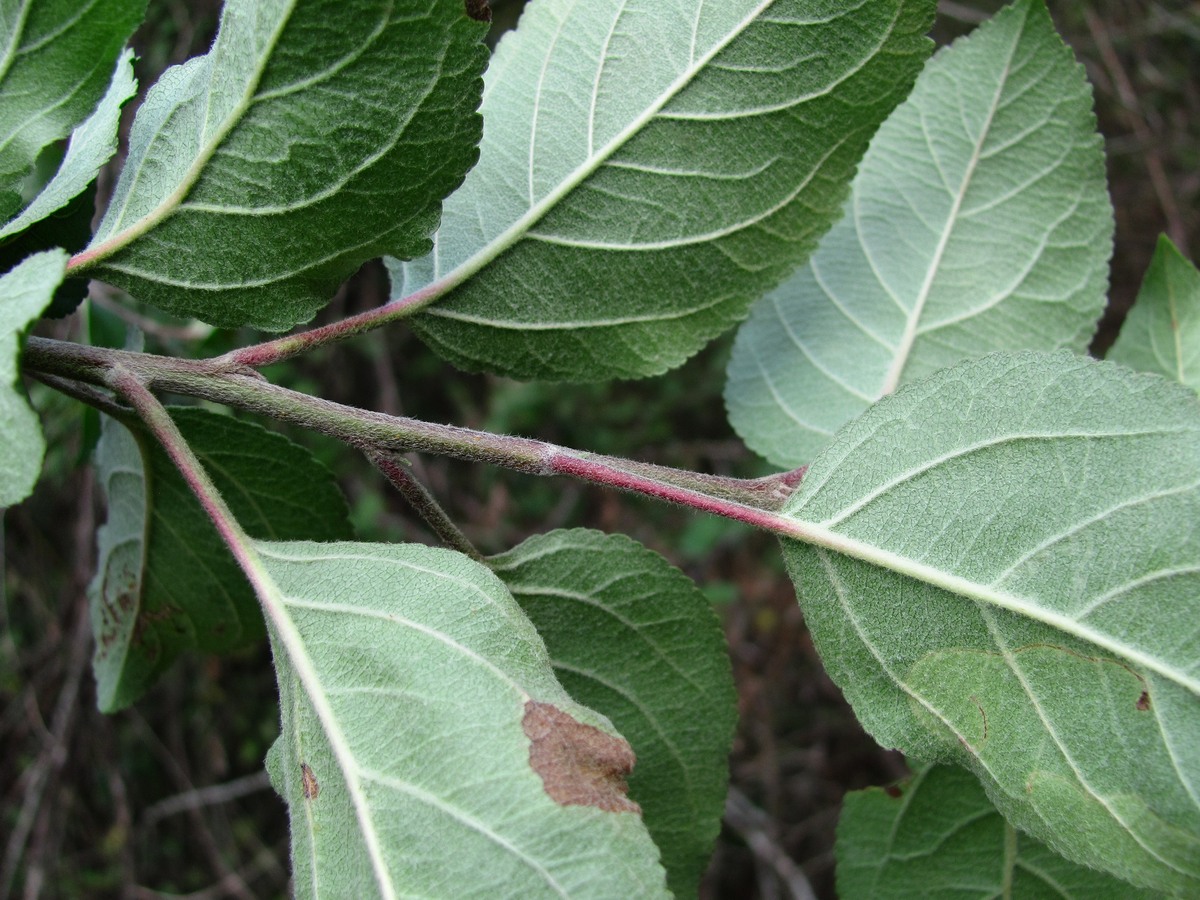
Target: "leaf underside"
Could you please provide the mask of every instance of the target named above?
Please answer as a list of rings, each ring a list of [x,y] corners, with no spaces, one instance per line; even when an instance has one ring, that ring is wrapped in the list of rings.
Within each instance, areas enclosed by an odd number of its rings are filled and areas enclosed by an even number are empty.
[[[937,898],[957,900],[1007,896],[1026,900],[1147,900],[1162,895],[1138,889],[1098,871],[1069,862],[1040,843],[1014,831],[990,802],[975,776],[955,766],[924,766],[910,779],[887,790],[874,788],[847,794],[837,829],[837,884],[840,897],[885,897],[895,900]]]
[[[850,555],[785,540],[786,560],[819,651],[864,725],[882,743],[921,759],[958,761],[973,770],[1005,817],[1069,858],[1159,890],[1195,895],[1200,886],[1200,405],[1194,393],[1163,379],[1064,354],[997,354],[947,369],[898,391],[843,429],[811,468],[784,512],[811,530],[814,540]]]
[[[62,251],[52,250],[31,257],[0,278],[0,509],[16,504],[29,495],[39,477],[45,446],[37,416],[26,402],[19,382],[18,359],[21,337],[28,326],[48,305],[65,272],[66,256]]]
[[[290,806],[295,889],[297,897],[667,897],[657,850],[624,792],[619,775],[632,756],[604,718],[574,703],[554,678],[544,644],[502,583],[484,567],[457,553],[413,545],[255,544],[270,585],[271,631],[280,686],[283,730],[267,761],[275,784]]]
[[[908,98],[877,132],[855,178],[845,212],[808,262],[776,290],[759,301],[739,334],[730,363],[726,399],[731,422],[750,447],[786,469],[809,463],[837,429],[895,387],[960,360],[999,350],[1085,350],[1105,303],[1114,222],[1105,182],[1104,156],[1085,73],[1058,36],[1042,1],[1021,0],[929,61]]]
[[[132,50],[126,50],[117,61],[107,91],[93,112],[72,134],[68,148],[58,170],[36,198],[11,221],[0,229],[0,239],[14,235],[61,209],[86,189],[95,179],[100,169],[116,153],[121,107],[136,93],[137,85],[132,66],[134,55]],[[88,232],[76,249],[82,246],[91,235],[89,214]]]
[[[526,7],[518,29],[502,39],[487,74],[480,162],[447,203],[432,255],[409,265],[392,264],[395,296],[438,285],[456,288],[411,321],[422,339],[456,365],[521,377],[583,381],[657,374],[677,365],[743,317],[750,303],[800,262],[835,216],[850,176],[872,132],[904,94],[931,46],[925,37],[934,4],[917,0],[865,0],[847,7],[805,0],[726,0],[720,3],[664,3],[645,0],[535,0]]]
[[[114,67],[125,43],[143,18],[147,0],[21,0],[5,3],[0,13],[0,221],[9,219],[21,206],[20,184],[45,147],[68,136],[92,112],[108,88]]]
[[[185,649],[219,653],[242,647],[264,635],[262,616],[254,594],[214,526],[165,452],[145,433],[135,434],[106,416],[95,458],[110,508],[106,522],[98,531],[99,563],[89,593],[96,648],[93,662],[100,710],[111,713],[136,701]],[[172,417],[244,528],[260,538],[334,540],[351,537],[346,505],[331,472],[302,447],[255,424],[195,408],[175,408]]]
[[[574,699],[608,716],[636,751],[638,763],[629,779],[630,797],[641,805],[647,828],[661,852],[671,892],[678,897],[695,897],[721,823],[727,786],[727,766],[736,720],[736,698],[724,634],[707,598],[689,578],[657,554],[624,536],[575,529],[531,537],[514,549],[488,560],[544,639],[558,678]]]
[[[131,130],[129,154],[111,204],[89,249],[80,257],[96,275],[163,309],[223,326],[251,325],[277,331],[309,319],[363,262],[386,253],[406,258],[427,253],[443,197],[457,186],[475,158],[480,129],[477,107],[486,52],[479,41],[486,27],[465,17],[461,4],[420,0],[227,0],[211,53],[168,70],[150,91]]]
[[[1200,393],[1200,271],[1186,259],[1166,236],[1160,236],[1156,250],[1136,301],[1124,322],[1119,337],[1107,355],[1108,359],[1141,371],[1155,372],[1180,382]]]

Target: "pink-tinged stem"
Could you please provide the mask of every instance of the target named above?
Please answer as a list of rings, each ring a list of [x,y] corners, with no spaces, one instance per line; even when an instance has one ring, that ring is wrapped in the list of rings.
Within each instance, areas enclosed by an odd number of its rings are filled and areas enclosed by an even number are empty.
[[[555,451],[546,462],[547,472],[575,477],[594,483],[607,485],[717,515],[787,536],[800,536],[803,532],[794,521],[777,513],[680,487],[628,472],[603,463]]]
[[[402,298],[331,324],[236,350],[212,360],[217,367],[245,366],[258,368],[287,359],[324,345],[340,341],[409,316],[435,301],[454,285],[439,280]]]
[[[165,408],[135,374],[119,366],[111,371],[108,381],[113,390],[126,400],[154,435],[177,468],[243,570],[252,581],[257,568],[248,538],[221,497],[218,491]]]

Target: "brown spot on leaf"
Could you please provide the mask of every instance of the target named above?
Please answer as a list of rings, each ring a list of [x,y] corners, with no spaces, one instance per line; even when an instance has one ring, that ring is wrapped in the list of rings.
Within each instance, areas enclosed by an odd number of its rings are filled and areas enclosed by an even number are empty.
[[[302,786],[304,795],[307,800],[315,800],[319,793],[320,788],[316,777],[311,768],[307,763],[301,762]]]
[[[492,12],[489,4],[489,0],[465,0],[465,8],[467,16],[477,21],[488,22],[492,22]]]
[[[629,744],[594,727],[579,722],[555,706],[530,700],[526,703],[522,726],[525,734],[531,739],[530,765],[542,779],[546,793],[560,805],[586,805],[612,812],[641,812],[640,807],[628,798],[625,777],[632,771],[636,758]]]
[[[1142,691],[1136,703],[1136,708],[1140,711],[1146,711],[1150,709],[1150,698],[1147,691]]]
[[[903,789],[898,785],[893,784],[885,786],[883,789],[886,795],[893,798],[899,798],[903,796]]]

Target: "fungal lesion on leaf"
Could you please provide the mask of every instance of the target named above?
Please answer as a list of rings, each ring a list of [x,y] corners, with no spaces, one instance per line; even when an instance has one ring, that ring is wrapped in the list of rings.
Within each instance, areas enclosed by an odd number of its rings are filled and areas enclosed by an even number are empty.
[[[305,799],[310,800],[315,800],[319,793],[320,789],[318,781],[311,767],[306,762],[301,762],[302,789]]]
[[[525,705],[523,729],[530,742],[530,765],[541,778],[547,795],[559,805],[587,805],[611,812],[641,812],[639,805],[628,798],[625,778],[632,770],[636,760],[633,750],[625,740],[578,721],[553,705],[529,700]]]

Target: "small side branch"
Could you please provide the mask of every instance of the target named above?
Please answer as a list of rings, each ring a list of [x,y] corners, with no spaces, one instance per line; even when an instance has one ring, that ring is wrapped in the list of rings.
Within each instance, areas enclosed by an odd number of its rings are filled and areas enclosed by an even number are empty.
[[[369,451],[368,456],[372,462],[422,518],[443,543],[477,561],[484,562],[484,557],[452,520],[425,486],[413,476],[406,461],[394,454]]]

